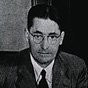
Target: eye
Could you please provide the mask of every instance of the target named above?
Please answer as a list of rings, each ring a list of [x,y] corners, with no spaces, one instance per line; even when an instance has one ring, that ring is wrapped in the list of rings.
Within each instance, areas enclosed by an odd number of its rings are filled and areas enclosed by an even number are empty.
[[[55,36],[50,36],[52,39],[57,37]]]
[[[52,35],[50,36],[49,37],[49,38],[54,39],[58,38],[57,37],[56,35]]]
[[[32,36],[36,39],[41,39],[42,37],[42,35],[34,35]]]

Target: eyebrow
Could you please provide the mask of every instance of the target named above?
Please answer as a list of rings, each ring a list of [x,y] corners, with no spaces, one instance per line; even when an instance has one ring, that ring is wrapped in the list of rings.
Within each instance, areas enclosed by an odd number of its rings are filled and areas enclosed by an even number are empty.
[[[53,32],[52,32],[47,35],[59,35],[57,33]],[[35,33],[44,34],[42,32],[37,30],[38,31],[32,32]]]
[[[59,35],[57,33],[53,32],[54,33],[49,33],[49,35]]]
[[[36,31],[32,33],[36,33],[43,34],[43,33],[39,31]]]

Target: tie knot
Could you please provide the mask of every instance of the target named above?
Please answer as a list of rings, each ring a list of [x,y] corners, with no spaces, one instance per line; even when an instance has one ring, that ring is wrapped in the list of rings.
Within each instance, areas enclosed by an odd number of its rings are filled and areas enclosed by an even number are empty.
[[[42,77],[44,77],[45,79],[46,71],[43,69],[41,72]]]

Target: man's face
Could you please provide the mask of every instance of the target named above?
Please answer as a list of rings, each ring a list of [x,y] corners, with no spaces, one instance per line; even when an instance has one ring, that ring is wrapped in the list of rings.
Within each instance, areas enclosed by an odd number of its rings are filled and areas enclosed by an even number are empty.
[[[29,41],[29,45],[31,49],[31,53],[36,61],[40,64],[49,64],[56,56],[57,52],[59,48],[59,45],[61,45],[63,40],[64,35],[64,31],[63,33],[60,32],[59,27],[57,23],[49,19],[34,18],[33,21],[33,26],[31,27],[28,39]]]

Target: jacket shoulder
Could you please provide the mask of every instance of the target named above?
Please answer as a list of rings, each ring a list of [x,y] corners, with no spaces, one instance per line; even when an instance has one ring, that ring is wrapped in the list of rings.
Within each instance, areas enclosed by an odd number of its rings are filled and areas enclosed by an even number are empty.
[[[83,64],[81,63],[85,64],[85,61],[81,58],[73,54],[68,53],[64,52],[60,52],[60,54],[59,55],[65,60],[69,61],[73,63],[75,62],[75,64]]]
[[[84,68],[87,68],[85,61],[81,58],[73,54],[68,53],[64,52],[60,52],[59,56],[60,56],[63,62],[66,66],[69,66],[69,68],[74,70],[78,70],[78,71]]]

